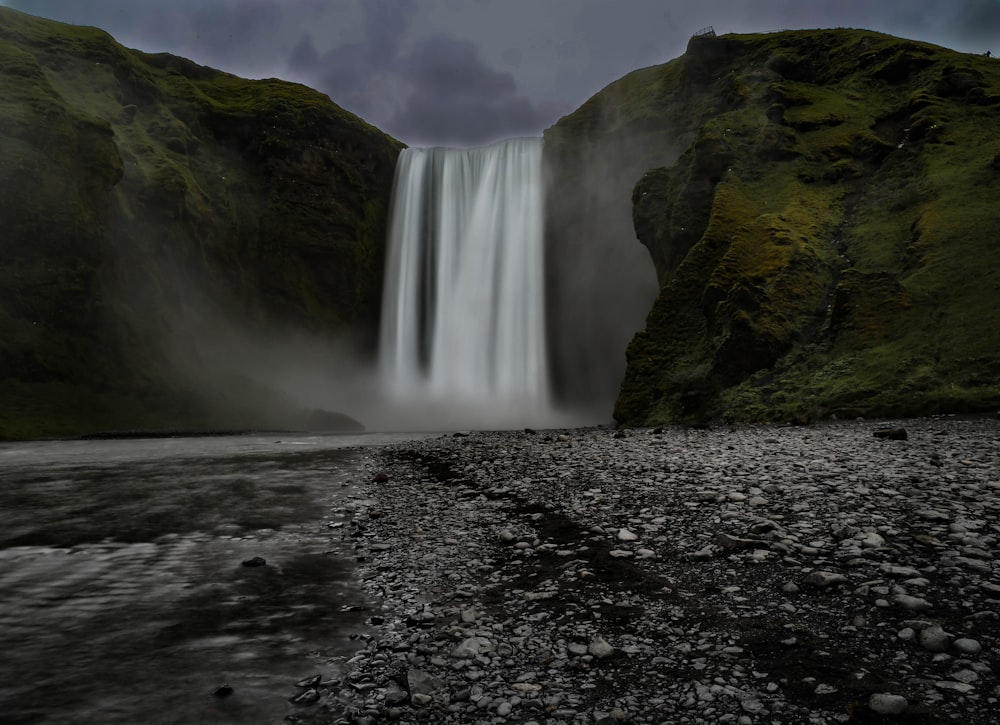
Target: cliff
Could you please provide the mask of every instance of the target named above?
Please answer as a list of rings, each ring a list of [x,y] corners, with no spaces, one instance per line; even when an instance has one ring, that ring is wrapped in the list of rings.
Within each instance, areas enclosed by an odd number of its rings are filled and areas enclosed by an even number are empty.
[[[631,342],[614,417],[623,425],[724,421],[810,421],[834,415],[876,417],[993,410],[1000,404],[1000,244],[996,243],[1000,157],[997,121],[1000,104],[1000,65],[994,60],[866,31],[828,30],[693,37],[684,56],[663,65],[638,71],[611,85],[547,132],[562,180],[589,148],[620,149],[617,168],[628,171],[646,159],[645,171],[630,178],[634,233],[650,253],[660,290],[643,330]],[[623,181],[604,174],[615,194],[628,194]],[[617,228],[615,245],[630,244],[630,230]]]
[[[264,339],[314,349],[348,337],[370,345],[378,318],[386,218],[395,162],[401,145],[309,88],[276,80],[247,81],[170,55],[152,55],[126,49],[101,30],[60,24],[0,7],[0,229],[4,261],[0,269],[0,438],[63,435],[103,429],[251,427],[299,424],[297,404],[258,372],[271,365]]]

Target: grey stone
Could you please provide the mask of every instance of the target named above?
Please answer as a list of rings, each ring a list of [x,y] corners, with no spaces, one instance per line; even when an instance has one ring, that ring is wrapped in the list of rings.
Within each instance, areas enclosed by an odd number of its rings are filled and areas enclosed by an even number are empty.
[[[951,638],[940,626],[935,624],[922,630],[919,636],[919,641],[922,647],[932,652],[945,652],[949,647]]]
[[[868,704],[869,709],[879,714],[890,715],[899,715],[906,711],[909,705],[908,700],[903,696],[891,693],[875,693],[870,696]]]
[[[948,676],[953,680],[965,683],[970,684],[979,680],[979,675],[975,672],[969,669],[963,669],[952,673]]]
[[[402,705],[409,700],[409,694],[398,685],[395,683],[390,683],[385,692],[385,701],[387,705],[392,706]]]
[[[609,657],[614,653],[615,648],[610,644],[601,636],[596,636],[591,641],[588,647],[588,652],[595,657],[602,659]]]
[[[715,539],[715,544],[726,550],[735,550],[759,548],[767,548],[768,543],[764,541],[738,537],[724,533],[719,533]]]
[[[442,680],[424,671],[416,669],[410,669],[407,673],[406,678],[407,686],[411,696],[418,694],[432,695],[446,687],[446,683]]]
[[[869,532],[862,535],[860,539],[860,545],[864,548],[879,548],[885,546],[885,539],[880,534],[873,532]]]
[[[490,640],[483,637],[471,637],[464,640],[452,650],[451,656],[455,658],[466,659],[470,659],[482,653],[493,650],[493,646]]]
[[[975,690],[974,686],[963,682],[947,681],[938,681],[934,684],[937,688],[956,692],[960,694],[967,694]]]
[[[825,588],[837,584],[847,583],[849,580],[843,575],[838,573],[820,570],[809,573],[804,579],[802,583],[821,588]]]
[[[977,640],[968,638],[958,638],[951,644],[955,649],[964,654],[971,655],[979,654],[982,650],[982,645]]]
[[[908,611],[923,611],[931,608],[931,604],[925,599],[909,595],[899,594],[894,597],[895,603]]]
[[[884,564],[879,568],[884,572],[890,576],[901,577],[918,577],[920,573],[916,568],[889,564]]]

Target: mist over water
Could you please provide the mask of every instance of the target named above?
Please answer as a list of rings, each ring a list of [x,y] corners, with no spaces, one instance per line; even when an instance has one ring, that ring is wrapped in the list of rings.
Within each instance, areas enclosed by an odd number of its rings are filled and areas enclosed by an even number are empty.
[[[576,427],[610,422],[629,339],[640,326],[658,288],[647,251],[634,239],[626,181],[639,174],[633,167],[620,171],[622,154],[584,155],[579,173],[556,194],[546,186],[542,138],[520,138],[477,149],[404,149],[397,164],[388,236],[377,357],[373,362],[367,338],[345,330],[333,337],[291,327],[283,331],[255,329],[243,321],[237,305],[188,292],[183,299],[203,301],[185,321],[168,357],[198,385],[203,397],[229,409],[238,406],[254,428],[302,429],[305,412],[319,410],[347,414],[370,431],[440,431],[478,429]],[[278,408],[300,414],[281,418]]]
[[[542,139],[521,137],[478,149],[404,149],[397,166],[389,233],[380,343],[380,377],[389,392],[399,404],[417,404],[457,422],[481,426],[539,425],[555,420],[550,400],[545,324],[542,160]]]

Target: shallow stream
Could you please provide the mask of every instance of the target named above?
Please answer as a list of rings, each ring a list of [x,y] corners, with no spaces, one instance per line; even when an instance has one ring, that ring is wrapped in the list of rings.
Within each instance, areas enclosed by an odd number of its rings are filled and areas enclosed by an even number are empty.
[[[361,453],[351,447],[388,442],[391,436],[269,436],[46,442],[0,444],[0,720],[6,723],[277,723],[297,708],[288,699],[298,692],[294,682],[315,674],[336,678],[352,647],[347,635],[363,630],[365,600],[354,578],[353,548],[344,533]],[[233,689],[228,698],[212,695],[224,683]],[[255,556],[265,559],[264,566],[242,566]]]

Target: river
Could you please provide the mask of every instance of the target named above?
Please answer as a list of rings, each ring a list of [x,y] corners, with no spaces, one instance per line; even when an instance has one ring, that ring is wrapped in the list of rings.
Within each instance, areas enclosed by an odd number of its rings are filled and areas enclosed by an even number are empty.
[[[8,723],[278,723],[297,709],[288,700],[299,691],[294,683],[314,674],[336,679],[352,649],[351,635],[364,631],[367,603],[354,577],[354,553],[348,532],[363,446],[383,444],[403,437],[380,435],[338,436],[254,436],[0,443],[0,720]],[[243,566],[256,556],[266,560],[263,566]],[[229,696],[214,694],[224,684],[233,690]]]

